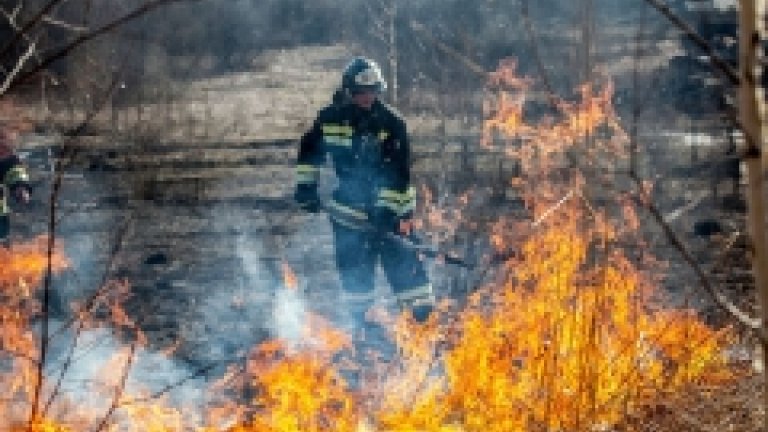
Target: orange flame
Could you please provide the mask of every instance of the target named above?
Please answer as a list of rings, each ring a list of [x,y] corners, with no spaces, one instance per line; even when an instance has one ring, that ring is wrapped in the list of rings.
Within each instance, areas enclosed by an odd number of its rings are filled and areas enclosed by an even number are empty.
[[[0,400],[0,426],[6,425],[23,424],[29,415],[30,402],[33,398],[37,374],[36,362],[39,357],[38,340],[31,328],[32,320],[40,316],[40,306],[34,295],[35,288],[41,283],[49,262],[47,238],[40,237],[28,243],[14,244],[12,249],[0,247],[0,334],[0,359],[3,365],[3,370],[0,374],[0,388],[4,389],[5,397]],[[59,248],[51,251],[50,259],[51,271],[58,271],[66,267],[67,263]],[[34,427],[41,431],[66,429],[55,429],[48,420],[41,419],[34,423]]]
[[[293,352],[291,348],[280,341],[268,341],[255,348],[248,365],[248,371],[258,392],[252,402],[253,406],[264,407],[247,420],[246,424],[233,430],[242,432],[273,431],[298,431],[317,432],[331,430],[343,432],[356,430],[359,419],[357,403],[346,387],[345,381],[333,365],[333,356],[349,345],[349,340],[344,334],[334,329],[324,320],[318,316],[311,316],[303,337],[307,342],[302,350]]]
[[[296,290],[298,286],[298,281],[295,273],[287,262],[283,260],[281,264],[282,271],[283,275],[284,285],[287,289]]]

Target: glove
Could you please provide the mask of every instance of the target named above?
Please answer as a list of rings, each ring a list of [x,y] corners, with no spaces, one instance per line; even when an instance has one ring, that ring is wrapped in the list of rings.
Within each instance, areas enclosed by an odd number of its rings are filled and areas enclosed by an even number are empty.
[[[31,192],[30,187],[25,184],[19,184],[11,187],[11,193],[17,203],[27,205],[25,204],[29,204]]]
[[[317,191],[317,186],[312,184],[298,184],[294,194],[294,199],[302,209],[310,213],[317,213],[320,209],[320,200]]]

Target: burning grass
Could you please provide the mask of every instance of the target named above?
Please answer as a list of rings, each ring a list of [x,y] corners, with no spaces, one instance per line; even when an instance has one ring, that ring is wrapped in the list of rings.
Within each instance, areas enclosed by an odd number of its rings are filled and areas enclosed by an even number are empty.
[[[362,389],[350,389],[337,355],[350,347],[348,337],[317,316],[311,316],[299,346],[276,340],[263,343],[252,351],[246,372],[255,395],[248,401],[229,400],[209,416],[207,427],[189,424],[183,410],[156,403],[131,403],[127,394],[120,399],[126,403],[107,430],[185,430],[276,431],[357,431],[363,429],[386,431],[483,431],[604,430],[638,416],[655,403],[694,388],[715,388],[734,377],[723,351],[733,337],[728,329],[715,330],[704,325],[692,311],[666,310],[655,301],[653,285],[622,256],[614,253],[606,262],[590,263],[588,234],[578,231],[582,216],[576,207],[548,220],[548,226],[522,246],[522,253],[510,263],[507,281],[479,289],[461,310],[443,304],[440,315],[422,327],[403,317],[391,317],[389,324],[400,356],[371,373]],[[36,309],[24,309],[28,315],[3,308],[3,347],[10,370],[0,376],[13,398],[2,403],[3,421],[14,418],[20,423],[29,409],[36,351],[30,320]],[[61,410],[54,410],[36,426],[41,431],[78,430],[75,425],[92,424],[99,418],[81,406],[76,420]],[[14,249],[15,268],[27,275],[41,272],[46,264],[36,246],[30,245]],[[108,388],[119,388],[120,371],[124,369],[131,352],[127,348],[103,365],[112,381]],[[15,278],[2,278],[3,292],[31,293],[31,290],[10,290],[21,283]],[[29,287],[39,283],[39,277],[25,280]],[[227,389],[221,383],[210,391],[220,393]],[[26,294],[16,296],[28,303],[32,298]],[[7,356],[11,350],[25,356]]]
[[[97,407],[62,396],[34,422],[33,431],[102,430],[106,431],[355,432],[359,431],[424,432],[508,432],[612,430],[640,431],[663,425],[710,427],[701,419],[691,417],[690,395],[721,391],[746,380],[723,353],[734,342],[732,330],[708,328],[692,310],[668,310],[651,272],[639,268],[613,243],[632,234],[638,223],[631,208],[618,198],[620,222],[612,223],[608,212],[592,207],[580,190],[588,181],[577,173],[563,178],[558,169],[565,151],[602,129],[611,132],[593,142],[588,151],[620,156],[621,132],[610,105],[611,88],[582,87],[580,102],[558,104],[562,116],[532,125],[521,116],[530,80],[515,77],[513,63],[505,63],[488,85],[511,89],[494,100],[499,104],[486,124],[486,144],[510,144],[507,154],[520,158],[530,185],[524,190],[535,224],[516,224],[517,232],[495,229],[492,243],[501,250],[514,249],[519,252],[502,264],[496,279],[479,288],[463,302],[444,302],[429,322],[420,326],[405,316],[378,315],[378,320],[390,330],[395,356],[355,365],[352,340],[318,315],[307,313],[300,341],[270,340],[253,348],[244,367],[231,366],[227,374],[207,387],[207,404],[194,409],[123,388],[137,344],[125,345],[102,363],[104,389],[93,391],[108,404]],[[0,248],[0,274],[0,288],[7,300],[0,307],[3,366],[0,383],[10,390],[0,404],[0,429],[25,431],[39,354],[33,324],[41,309],[33,293],[47,262],[39,242],[14,247],[13,254]],[[109,310],[112,326],[135,331],[138,344],[143,339],[118,304],[127,294],[123,283],[99,302]],[[285,289],[297,295],[298,278],[284,262]],[[83,311],[78,316],[88,329],[100,324]],[[63,269],[64,259],[55,253],[55,269]],[[351,385],[348,377],[360,373],[359,385]],[[428,222],[437,226],[446,221],[433,216]]]

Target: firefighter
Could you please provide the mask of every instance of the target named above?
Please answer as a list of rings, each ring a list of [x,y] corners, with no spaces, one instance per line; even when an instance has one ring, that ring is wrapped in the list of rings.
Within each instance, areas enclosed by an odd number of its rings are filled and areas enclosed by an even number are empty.
[[[341,87],[334,96],[332,104],[320,110],[312,127],[301,139],[297,163],[297,183],[294,198],[306,211],[313,212],[320,210],[318,191],[319,169],[330,156],[339,183],[325,207],[329,213],[334,235],[336,263],[341,281],[343,307],[356,326],[366,326],[365,314],[374,303],[374,278],[376,265],[379,260],[401,310],[409,311],[415,320],[424,323],[433,310],[434,298],[426,269],[416,253],[375,232],[395,232],[406,236],[411,228],[411,219],[415,205],[415,190],[410,182],[410,146],[405,121],[395,110],[378,99],[387,87],[379,66],[370,59],[359,57],[352,60],[343,71]],[[376,230],[361,228],[374,226]]]
[[[8,246],[10,239],[10,216],[9,197],[12,197],[17,203],[28,204],[30,200],[30,192],[29,178],[26,169],[19,158],[14,152],[13,146],[16,136],[13,132],[0,128],[0,245]]]

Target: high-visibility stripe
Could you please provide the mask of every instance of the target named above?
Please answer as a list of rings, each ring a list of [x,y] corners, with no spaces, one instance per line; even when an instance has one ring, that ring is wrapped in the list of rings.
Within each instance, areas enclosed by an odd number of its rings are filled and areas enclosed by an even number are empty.
[[[342,214],[362,221],[368,219],[367,213],[345,205],[338,202],[334,199],[330,200],[328,205],[334,210]]]
[[[9,186],[20,182],[29,182],[29,177],[26,170],[23,166],[15,166],[9,170],[6,174],[4,179],[4,183]]]
[[[394,213],[399,216],[403,216],[409,213],[415,211],[415,203],[413,202],[408,203],[404,204],[399,204],[393,203],[389,201],[383,200],[379,200],[376,202],[376,206],[388,209]]]
[[[339,203],[332,198],[328,203],[330,217],[337,223],[348,228],[356,230],[360,230],[367,221],[368,218],[367,213]]]
[[[324,135],[334,135],[350,137],[354,134],[354,128],[350,126],[341,125],[337,124],[322,124],[321,128]]]
[[[0,216],[7,215],[10,211],[10,209],[7,200],[8,192],[8,188],[4,184],[0,184]]]
[[[386,200],[397,203],[405,203],[411,201],[415,199],[415,187],[410,187],[404,192],[399,192],[393,189],[383,188],[379,191],[379,199]]]
[[[332,213],[331,212],[330,217],[335,223],[336,223],[350,229],[355,230],[361,230],[361,226],[352,222],[349,221],[349,220],[339,216]]]
[[[323,138],[326,145],[331,146],[348,147],[352,147],[352,139],[350,138],[339,136],[329,135],[325,135]]]
[[[382,141],[386,140],[389,136],[390,135],[389,131],[383,130],[378,133],[378,139]]]
[[[356,292],[342,291],[340,300],[345,303],[369,303],[375,301],[376,295],[374,291],[366,292]]]
[[[308,184],[317,183],[319,176],[319,169],[312,165],[302,164],[296,165],[296,182],[299,184]]]
[[[433,302],[433,292],[431,284],[426,284],[424,285],[415,287],[395,294],[396,300],[401,303],[407,303],[411,305],[418,304],[425,302]]]
[[[415,210],[415,190],[413,187],[409,187],[406,191],[402,193],[392,189],[381,189],[379,192],[379,196],[375,206],[387,208],[399,216],[402,216]]]

